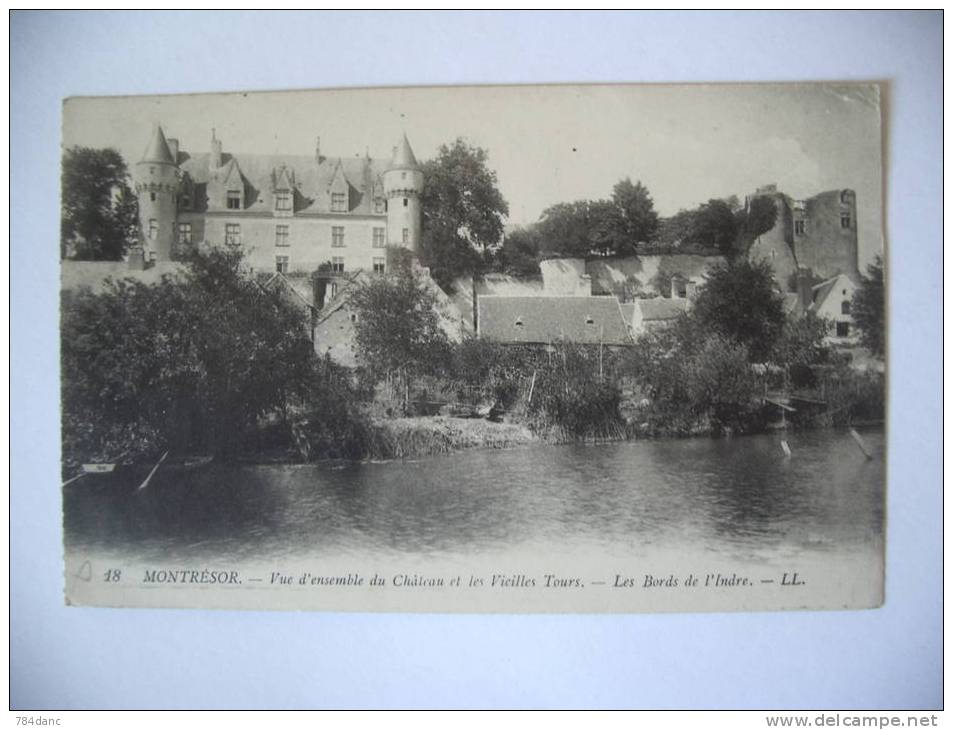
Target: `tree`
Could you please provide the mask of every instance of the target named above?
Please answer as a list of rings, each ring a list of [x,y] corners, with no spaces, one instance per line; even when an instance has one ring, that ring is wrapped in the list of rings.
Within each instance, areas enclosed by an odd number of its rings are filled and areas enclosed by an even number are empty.
[[[774,289],[772,269],[766,261],[753,262],[742,259],[711,268],[704,284],[699,288],[692,313],[706,329],[733,339],[747,348],[753,362],[763,362],[769,357],[783,327],[784,315],[781,297]]]
[[[401,376],[430,373],[439,369],[448,359],[449,341],[441,325],[437,295],[415,271],[402,268],[358,286],[350,299],[355,315],[355,342],[362,361],[375,377],[380,378],[392,373]]]
[[[867,268],[868,274],[862,280],[852,299],[851,312],[854,321],[860,329],[862,343],[875,355],[883,357],[886,348],[885,321],[884,271],[882,258],[879,254]]]
[[[497,187],[497,175],[487,166],[489,155],[484,149],[470,145],[459,137],[452,145],[441,145],[436,158],[423,164],[424,186],[422,194],[422,258],[439,284],[446,289],[457,276],[477,274],[481,265],[483,253],[500,242],[503,232],[503,221],[509,212],[508,205]]]
[[[124,452],[134,455],[166,448],[207,450],[222,457],[235,454],[263,416],[285,413],[289,406],[305,397],[313,378],[314,357],[304,314],[278,293],[267,291],[241,269],[239,256],[214,250],[204,255],[194,254],[182,276],[166,278],[151,287],[132,279],[108,282],[102,294],[84,290],[64,296],[62,322],[64,453],[80,458],[95,455],[112,460]]]
[[[540,276],[539,259],[541,245],[540,236],[536,226],[529,226],[512,231],[504,237],[503,243],[498,255],[499,267],[503,272],[512,276],[527,278]]]
[[[656,234],[660,220],[654,209],[654,203],[647,188],[638,180],[634,185],[628,177],[618,182],[613,188],[612,202],[619,212],[619,234],[613,247],[614,253],[621,255],[635,253],[637,244],[651,240]]]
[[[138,206],[136,197],[130,188],[127,167],[117,150],[74,147],[65,152],[63,157],[62,184],[61,256],[90,260],[120,260],[128,246],[138,238]]]
[[[583,258],[588,256],[592,253],[591,222],[589,214],[590,205],[589,201],[577,201],[570,203],[559,203],[544,210],[538,225],[541,241],[541,247],[546,254]]]
[[[725,255],[731,255],[738,233],[738,226],[733,210],[728,202],[716,199],[711,199],[700,207],[695,214],[690,235],[691,241],[704,247],[716,250]]]

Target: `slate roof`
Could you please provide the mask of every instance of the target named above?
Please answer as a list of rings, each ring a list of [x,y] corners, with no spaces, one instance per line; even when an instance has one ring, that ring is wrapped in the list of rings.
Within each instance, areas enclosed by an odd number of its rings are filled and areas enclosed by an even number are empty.
[[[480,337],[506,343],[547,344],[561,339],[588,344],[626,345],[632,342],[618,300],[614,297],[589,296],[585,297],[552,296],[524,297],[493,296],[478,296],[478,332]]]
[[[199,212],[206,210],[205,199],[207,186],[215,175],[219,183],[224,183],[232,164],[236,163],[245,184],[244,212],[273,214],[273,192],[281,169],[285,168],[288,174],[293,174],[296,185],[294,206],[296,215],[331,213],[330,187],[336,170],[340,166],[349,187],[348,214],[375,214],[374,206],[375,188],[382,197],[383,186],[381,176],[389,164],[388,160],[364,157],[336,158],[321,157],[320,162],[314,156],[292,155],[223,154],[221,168],[209,170],[209,153],[189,155],[179,165],[180,170],[188,176],[197,192],[195,210]]]
[[[404,134],[395,151],[395,153],[388,169],[403,169],[418,170],[419,166],[407,138],[406,134]]]
[[[144,153],[141,161],[146,162],[167,163],[176,164],[161,127],[157,125],[154,131],[148,147]]]
[[[640,308],[643,322],[648,321],[659,321],[675,319],[682,313],[688,311],[689,303],[688,299],[678,298],[672,298],[656,297],[648,299],[640,299],[636,301],[636,305]]]

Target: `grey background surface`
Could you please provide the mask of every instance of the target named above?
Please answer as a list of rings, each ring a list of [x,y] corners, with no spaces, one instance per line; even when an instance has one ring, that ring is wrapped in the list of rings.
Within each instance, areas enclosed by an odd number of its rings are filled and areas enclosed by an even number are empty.
[[[11,706],[16,709],[410,707],[935,708],[941,705],[942,618],[941,333],[942,251],[942,14],[938,13],[336,13],[332,14],[15,12],[11,15]],[[599,616],[482,616],[331,614],[157,610],[68,609],[63,605],[58,478],[57,255],[61,99],[67,96],[413,84],[720,81],[886,80],[886,234],[891,283],[891,372],[886,605],[873,611]]]

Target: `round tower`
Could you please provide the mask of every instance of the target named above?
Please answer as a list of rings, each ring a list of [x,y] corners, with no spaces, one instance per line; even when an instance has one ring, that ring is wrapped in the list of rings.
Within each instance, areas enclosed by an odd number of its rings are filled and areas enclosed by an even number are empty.
[[[176,204],[179,184],[177,162],[171,151],[161,127],[157,125],[150,142],[141,160],[135,165],[135,187],[138,198],[140,226],[146,260],[171,261],[176,225]]]
[[[383,175],[384,191],[387,202],[387,244],[392,245],[402,245],[416,254],[420,252],[421,230],[421,205],[420,198],[423,188],[423,175],[405,134],[395,149],[392,161]]]

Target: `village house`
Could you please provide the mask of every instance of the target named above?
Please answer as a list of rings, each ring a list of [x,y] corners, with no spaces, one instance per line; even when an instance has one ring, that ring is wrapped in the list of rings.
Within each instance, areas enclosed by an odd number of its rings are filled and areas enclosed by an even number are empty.
[[[855,279],[845,274],[839,274],[812,288],[812,300],[808,310],[818,316],[832,320],[834,328],[826,339],[832,344],[846,346],[857,344],[859,340],[851,314],[852,299],[858,285]]]

